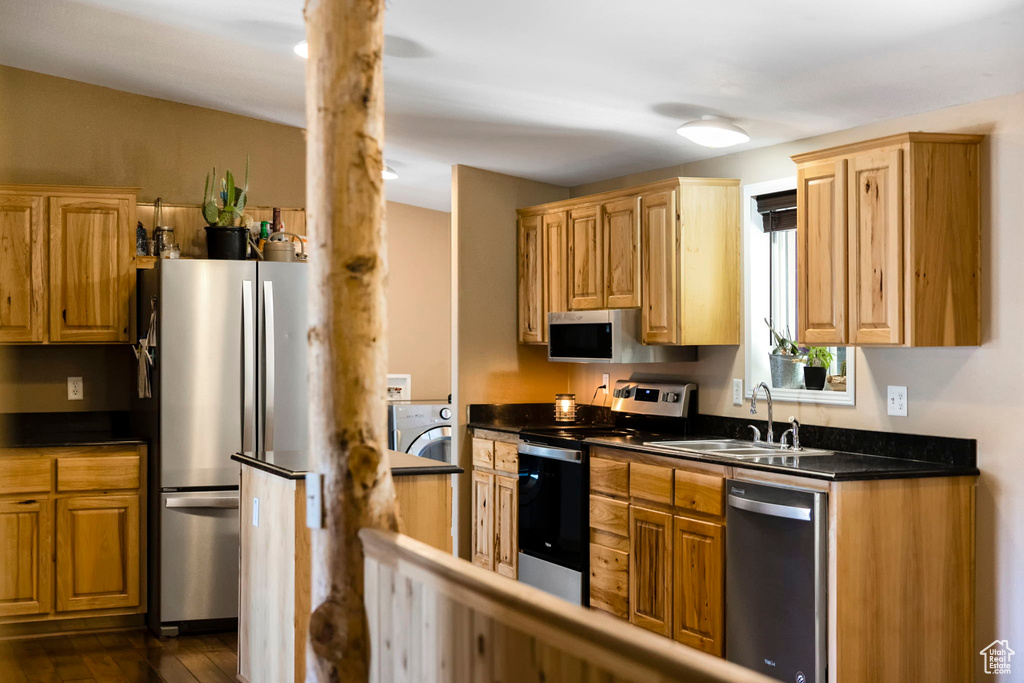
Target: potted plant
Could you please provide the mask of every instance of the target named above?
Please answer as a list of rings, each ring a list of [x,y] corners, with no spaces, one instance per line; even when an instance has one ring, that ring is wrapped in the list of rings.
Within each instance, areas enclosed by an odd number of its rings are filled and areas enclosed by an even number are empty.
[[[224,177],[220,179],[219,206],[215,194],[217,182],[216,168],[206,177],[202,210],[203,215],[209,226],[205,227],[207,243],[208,258],[215,259],[245,260],[247,256],[248,238],[248,227],[239,224],[246,204],[249,179],[249,161],[247,156],[244,185],[240,188],[235,186],[234,177],[230,171],[226,171]]]
[[[839,374],[828,376],[827,381],[830,387],[834,391],[846,391],[847,373],[847,361],[841,361]]]
[[[795,342],[790,338],[788,328],[785,336],[777,332],[766,318],[766,324],[771,332],[776,344],[769,357],[772,388],[801,388],[801,379],[798,365],[800,361],[799,350]]]
[[[834,357],[827,347],[811,347],[805,349],[802,357],[804,364],[804,378],[805,388],[809,390],[824,390],[827,371],[833,361]]]

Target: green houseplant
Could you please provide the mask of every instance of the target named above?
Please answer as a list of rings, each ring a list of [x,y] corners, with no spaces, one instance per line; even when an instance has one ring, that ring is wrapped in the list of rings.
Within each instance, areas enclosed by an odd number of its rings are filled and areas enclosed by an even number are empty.
[[[799,350],[795,342],[790,338],[788,329],[784,336],[775,330],[769,321],[764,319],[775,341],[775,346],[769,356],[772,388],[801,388],[801,380],[799,364],[800,360]]]
[[[238,224],[242,219],[247,200],[249,181],[249,160],[247,156],[244,182],[241,187],[236,186],[234,177],[230,170],[226,171],[224,177],[220,179],[220,193],[216,191],[218,183],[216,168],[206,177],[202,207],[202,214],[207,223],[206,232],[208,256],[212,259],[223,259],[244,260],[247,254],[248,236],[248,227]]]
[[[806,389],[813,390],[824,390],[827,371],[834,359],[834,354],[826,347],[810,347],[803,350],[802,359],[804,363],[804,381]]]

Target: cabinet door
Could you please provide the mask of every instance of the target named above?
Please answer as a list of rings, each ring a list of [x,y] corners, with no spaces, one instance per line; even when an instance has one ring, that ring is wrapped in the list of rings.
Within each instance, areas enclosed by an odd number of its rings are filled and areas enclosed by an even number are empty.
[[[49,199],[50,256],[50,340],[60,342],[125,342],[129,340],[129,322],[133,276],[131,269],[134,244],[133,203],[126,198],[83,198],[59,197]]]
[[[494,474],[474,471],[472,477],[472,498],[473,520],[472,545],[472,563],[490,570],[494,570],[494,553],[495,543],[494,522],[495,516],[493,507],[494,489]]]
[[[542,222],[544,265],[545,314],[542,327],[546,341],[547,326],[546,325],[546,312],[563,312],[569,310],[567,268],[569,263],[566,212],[544,214]]]
[[[513,579],[517,578],[518,564],[518,477],[500,476],[495,476],[495,496],[496,500],[495,519],[496,523],[495,538],[495,568],[498,573]]]
[[[847,342],[847,261],[846,160],[839,160],[799,168],[797,193],[798,265],[798,311],[799,339],[804,343],[814,345],[843,344]]]
[[[631,623],[666,636],[672,636],[672,600],[671,596],[672,574],[672,515],[630,505],[630,559],[629,580],[630,584],[629,601]]]
[[[586,310],[601,309],[605,307],[604,244],[598,207],[591,206],[572,209],[569,213],[569,310]]]
[[[0,618],[34,614],[44,614],[49,612],[52,593],[52,543],[51,500],[47,498],[28,500],[0,500],[0,589]]]
[[[903,337],[902,283],[903,201],[902,149],[886,152],[867,153],[852,157],[849,162],[849,300],[851,344],[901,344]]]
[[[680,642],[718,656],[723,656],[724,592],[724,525],[716,523],[676,516],[674,520],[673,559],[674,638]]]
[[[137,495],[126,495],[62,498],[57,501],[56,562],[57,590],[57,612],[71,611],[134,607],[139,606],[139,549],[140,541],[139,518],[139,499]]]
[[[679,344],[681,335],[680,320],[680,227],[676,209],[676,191],[671,191],[643,196],[640,203],[641,248],[642,259],[642,342],[649,344]]]
[[[39,342],[45,340],[47,320],[46,315],[47,303],[45,199],[41,196],[21,195],[0,195],[0,342]]]
[[[640,231],[638,211],[638,198],[632,197],[603,204],[601,211],[606,270],[606,308],[636,308],[640,306]]]
[[[519,343],[541,343],[545,341],[546,323],[544,280],[545,273],[541,224],[542,216],[527,216],[520,218],[518,240],[518,297],[519,319]]]

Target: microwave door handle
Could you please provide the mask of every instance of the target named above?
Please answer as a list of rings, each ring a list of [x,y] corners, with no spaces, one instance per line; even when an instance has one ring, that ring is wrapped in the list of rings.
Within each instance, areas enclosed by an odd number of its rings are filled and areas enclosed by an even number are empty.
[[[730,494],[728,500],[730,506],[757,514],[803,521],[810,521],[812,517],[812,512],[811,508],[778,504],[738,497]]]

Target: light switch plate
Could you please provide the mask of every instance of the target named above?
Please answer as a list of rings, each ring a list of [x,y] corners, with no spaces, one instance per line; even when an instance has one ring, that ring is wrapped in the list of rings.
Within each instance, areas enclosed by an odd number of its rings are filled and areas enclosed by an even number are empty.
[[[743,380],[739,378],[733,378],[733,405],[740,406],[743,402]]]
[[[260,502],[258,497],[253,497],[253,504],[252,508],[253,512],[252,519],[252,524],[255,528],[259,526],[259,502]]]
[[[67,386],[68,400],[84,400],[84,385],[82,377],[67,377]]]
[[[315,529],[323,528],[324,524],[324,520],[322,486],[322,475],[314,472],[309,472],[305,474],[306,494],[306,523],[308,528]]]
[[[890,385],[888,388],[888,398],[887,403],[888,415],[893,416],[907,416],[907,386],[894,386]]]

